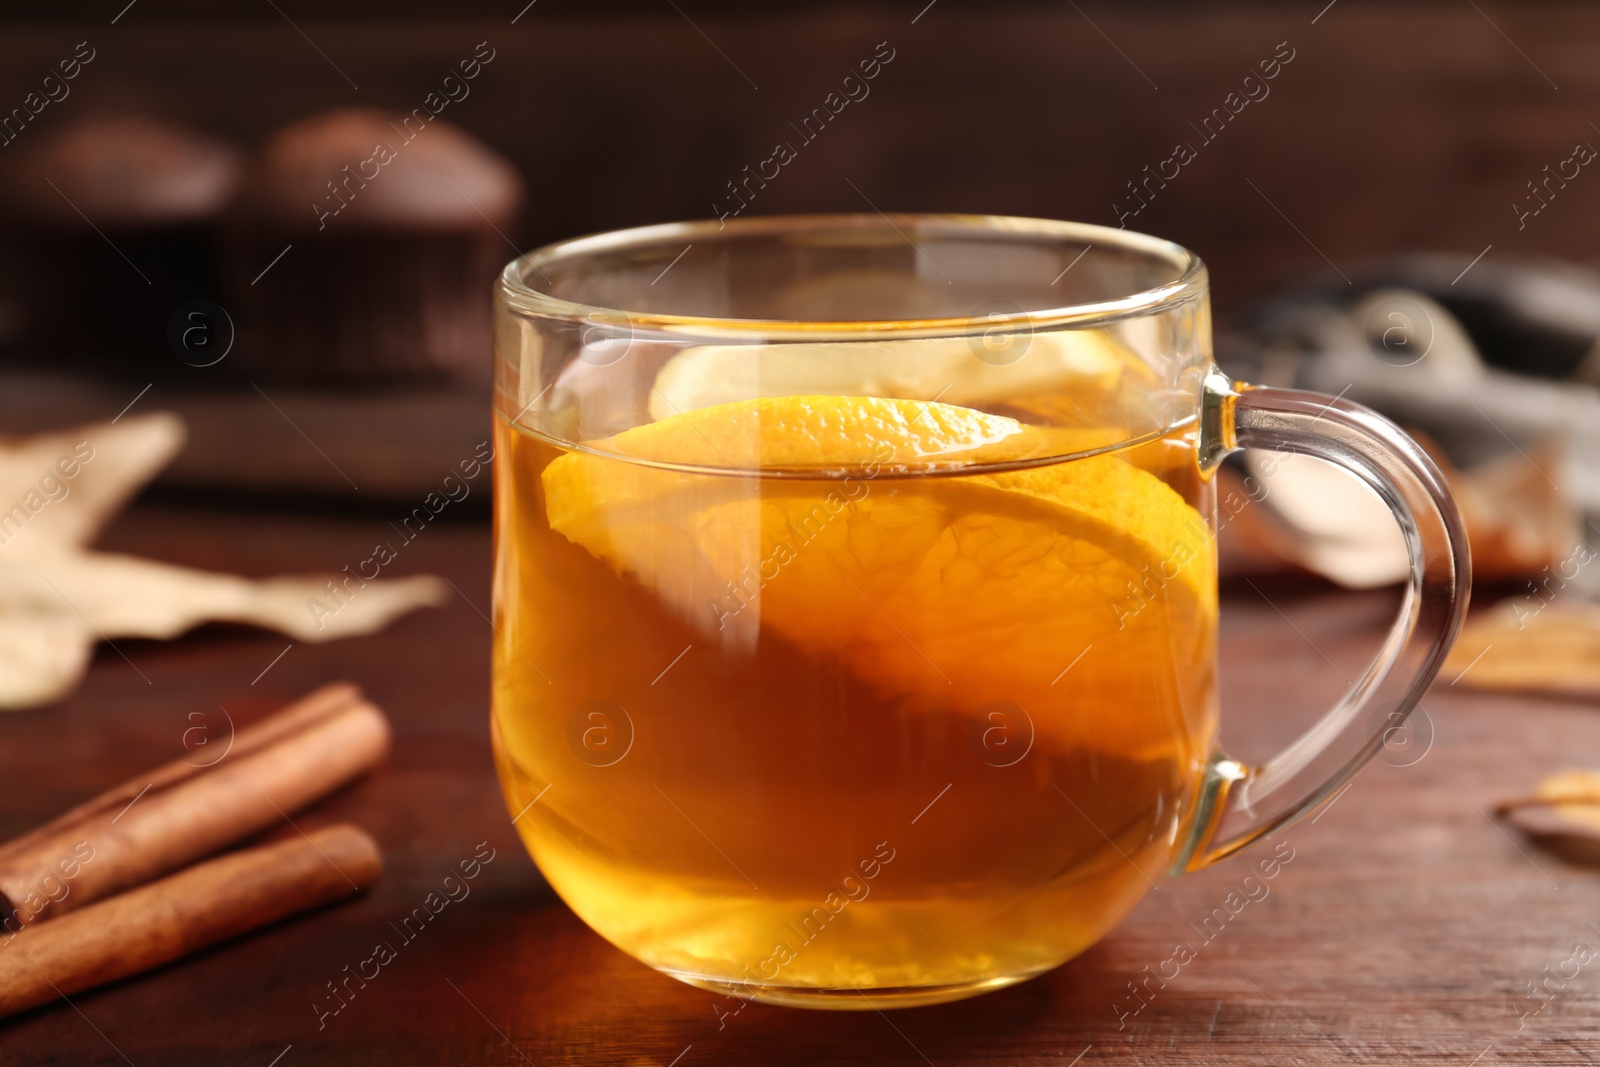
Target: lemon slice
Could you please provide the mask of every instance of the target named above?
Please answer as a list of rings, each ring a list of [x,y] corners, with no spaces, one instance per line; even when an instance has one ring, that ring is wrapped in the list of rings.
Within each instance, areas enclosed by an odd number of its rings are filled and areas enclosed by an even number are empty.
[[[1099,643],[1102,652],[1076,670],[1075,681],[1106,701],[1159,702],[1172,690],[1170,673],[1207,662],[1214,634],[1216,587],[1210,530],[1204,518],[1166,483],[1112,453],[993,473],[903,477],[903,473],[1040,456],[1050,446],[1096,447],[1087,435],[1025,427],[1013,419],[946,404],[870,397],[796,396],[740,401],[670,417],[594,444],[614,456],[572,451],[549,463],[541,478],[550,526],[622,575],[640,582],[709,640],[733,649],[755,647],[763,627],[809,654],[830,657],[888,693],[976,701],[1044,686],[1080,650]],[[756,469],[829,471],[830,477],[761,477]],[[713,474],[658,467],[653,462],[728,468]]]
[[[708,345],[689,348],[669,359],[658,373],[648,405],[652,418],[661,419],[747,398],[855,393],[861,395],[944,401],[953,405],[988,406],[1012,397],[1050,393],[1051,384],[1076,396],[1111,394],[1124,374],[1144,367],[1119,341],[1103,330],[1074,330],[1015,336],[916,339],[851,344],[801,343],[774,345]]]

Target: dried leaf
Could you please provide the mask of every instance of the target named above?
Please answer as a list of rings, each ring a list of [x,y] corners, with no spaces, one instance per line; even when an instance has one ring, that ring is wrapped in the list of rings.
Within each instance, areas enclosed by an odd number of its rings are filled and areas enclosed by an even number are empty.
[[[1548,441],[1526,453],[1517,450],[1463,473],[1444,467],[1467,526],[1475,580],[1484,581],[1537,577],[1546,566],[1555,567],[1571,553],[1582,537],[1578,513],[1572,502],[1556,488],[1547,473],[1562,470],[1565,450],[1557,441]]]
[[[1570,810],[1565,814],[1600,831],[1600,772],[1577,769],[1569,769],[1544,778],[1531,797],[1501,802],[1496,809],[1502,814],[1521,808],[1554,806]]]
[[[0,444],[0,709],[33,707],[60,699],[79,683],[97,641],[122,637],[171,638],[207,621],[243,622],[276,630],[301,641],[318,642],[374,632],[415,607],[441,604],[448,596],[448,584],[433,576],[368,581],[346,593],[337,611],[311,612],[307,601],[326,602],[326,575],[281,577],[258,581],[91,550],[87,546],[119,509],[175,455],[185,437],[182,421],[168,414],[155,414]]]
[[[1533,796],[1500,803],[1495,810],[1536,842],[1575,861],[1589,863],[1600,861],[1600,772],[1578,769],[1568,769],[1549,776],[1540,783]]]
[[[1372,588],[1403,581],[1410,571],[1405,544],[1387,505],[1370,488],[1334,465],[1309,456],[1266,454],[1249,455],[1247,462],[1265,490],[1259,496],[1295,535],[1271,545],[1285,558],[1349,588]],[[1567,560],[1580,542],[1580,519],[1571,501],[1558,491],[1545,472],[1562,469],[1563,447],[1555,440],[1525,453],[1518,450],[1464,472],[1454,469],[1437,448],[1418,435],[1443,470],[1464,516],[1476,579],[1497,580],[1536,577]]]
[[[1349,588],[1376,588],[1401,581],[1410,573],[1404,538],[1387,505],[1372,489],[1336,465],[1309,455],[1265,453],[1248,455],[1247,462],[1261,486],[1259,497],[1293,534],[1276,544],[1288,560]]]
[[[1577,696],[1600,696],[1600,607],[1576,600],[1548,602],[1530,596],[1513,598],[1472,616],[1455,643],[1440,673],[1451,683],[1491,690],[1549,692]]]
[[[27,438],[0,440],[0,541],[5,555],[71,546],[82,547],[91,544],[114,515],[179,453],[187,436],[183,421],[170,413],[153,413],[108,423],[88,425]],[[27,505],[31,493],[36,508]]]

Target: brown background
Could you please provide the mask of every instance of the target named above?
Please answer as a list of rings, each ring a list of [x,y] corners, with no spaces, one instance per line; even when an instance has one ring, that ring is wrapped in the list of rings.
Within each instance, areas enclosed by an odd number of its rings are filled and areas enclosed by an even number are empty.
[[[525,169],[533,197],[519,244],[601,229],[710,214],[727,181],[755,164],[881,40],[897,50],[864,101],[852,104],[763,191],[751,211],[871,210],[849,182],[884,210],[953,210],[1046,216],[1115,224],[1112,203],[1145,165],[1164,159],[1191,128],[1284,40],[1296,51],[1263,102],[1250,104],[1130,225],[1189,244],[1211,264],[1222,311],[1303,270],[1328,270],[1312,243],[1348,273],[1361,258],[1414,249],[1592,257],[1600,181],[1585,172],[1520,233],[1511,205],[1545,166],[1566,158],[1580,139],[1600,145],[1599,9],[1581,4],[1338,1],[1314,23],[1326,0],[1265,4],[996,4],[939,0],[912,25],[925,0],[865,6],[707,2],[617,4],[539,0],[512,26],[522,1],[384,5],[304,3],[165,4],[141,0],[111,25],[124,0],[69,22],[15,14],[0,32],[0,104],[8,109],[83,38],[99,51],[63,103],[50,105],[25,135],[89,110],[140,108],[171,115],[248,144],[288,120],[323,109],[356,104],[410,109],[483,39],[498,51],[467,99],[442,114],[496,146]]]

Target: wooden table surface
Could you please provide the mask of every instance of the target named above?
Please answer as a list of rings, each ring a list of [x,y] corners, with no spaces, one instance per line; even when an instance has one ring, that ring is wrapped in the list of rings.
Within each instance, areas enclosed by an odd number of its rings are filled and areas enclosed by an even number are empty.
[[[1191,927],[1241,885],[1248,858],[1162,885],[1117,930],[1073,963],[1021,986],[957,1004],[893,1012],[821,1013],[754,1005],[718,1021],[725,1001],[652,972],[589,932],[549,891],[514,835],[492,771],[487,735],[489,531],[483,523],[437,523],[406,549],[394,570],[443,573],[463,595],[374,637],[308,647],[263,632],[213,628],[172,643],[128,642],[100,650],[87,683],[63,706],[0,717],[0,834],[14,834],[143,769],[184,754],[184,731],[203,721],[223,730],[220,706],[241,724],[334,677],[355,679],[391,714],[398,738],[388,767],[295,819],[301,828],[353,819],[383,843],[387,873],[372,894],[237,940],[151,973],[0,1022],[0,1063],[89,1065],[534,1064],[700,1065],[723,1064],[1347,1064],[1590,1064],[1600,1060],[1600,965],[1579,972],[1534,1016],[1527,987],[1563,965],[1579,941],[1600,948],[1600,870],[1570,866],[1495,825],[1484,813],[1558,766],[1600,763],[1600,714],[1584,704],[1484,695],[1438,683],[1423,705],[1432,740],[1371,767],[1319,818],[1278,835],[1294,851],[1263,899],[1250,903],[1207,943]],[[1373,649],[1395,597],[1261,582],[1230,591],[1224,602],[1225,733],[1232,753],[1262,756],[1339,692]],[[249,574],[335,569],[363,558],[389,517],[381,512],[298,518],[269,511],[223,513],[145,504],[116,523],[108,547]],[[463,900],[450,906],[337,1015],[317,1024],[326,989],[484,840],[496,851]],[[1181,940],[1198,953],[1136,1016],[1126,985],[1162,964]]]

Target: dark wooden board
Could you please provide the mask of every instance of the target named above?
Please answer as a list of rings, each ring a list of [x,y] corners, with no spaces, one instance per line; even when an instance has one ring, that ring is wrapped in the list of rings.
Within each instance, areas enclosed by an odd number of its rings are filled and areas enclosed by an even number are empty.
[[[244,938],[147,975],[0,1023],[0,1063],[88,1065],[535,1064],[794,1064],[1173,1065],[1416,1063],[1451,1065],[1593,1063],[1600,1050],[1600,972],[1584,970],[1519,1031],[1527,984],[1568,958],[1576,941],[1600,944],[1600,871],[1569,866],[1500,831],[1482,812],[1558,767],[1597,760],[1600,719],[1592,705],[1472,694],[1441,681],[1424,703],[1433,743],[1415,766],[1372,765],[1320,819],[1280,834],[1296,852],[1263,899],[1246,907],[1122,1030],[1115,1005],[1129,1006],[1126,983],[1157,967],[1250,870],[1248,856],[1162,886],[1120,927],[1079,959],[1026,985],[959,1004],[891,1013],[818,1013],[751,1005],[719,1027],[717,998],[651,972],[594,936],[550,893],[514,836],[494,778],[487,744],[489,531],[477,523],[438,523],[406,549],[395,570],[429,570],[451,577],[463,595],[372,638],[288,649],[286,639],[244,630],[211,629],[172,643],[127,642],[99,652],[87,684],[61,707],[0,717],[0,835],[19,831],[137,771],[181,754],[191,711],[245,721],[336,676],[358,680],[394,718],[398,741],[389,767],[296,819],[304,827],[350,818],[372,830],[385,848],[386,876],[371,896]],[[1358,594],[1256,581],[1271,602],[1247,586],[1224,599],[1225,734],[1237,755],[1257,758],[1292,735],[1365,662],[1395,602],[1392,593]],[[253,574],[339,567],[364,555],[381,519],[211,513],[144,506],[119,522],[109,540],[115,548]],[[312,1007],[346,964],[353,965],[482,840],[497,851],[465,900],[452,905],[323,1030]]]
[[[9,435],[28,435],[121,417],[122,413],[173,412],[185,420],[187,444],[157,478],[158,485],[205,495],[287,494],[318,497],[345,507],[388,507],[402,516],[488,440],[491,434],[490,386],[352,392],[248,384],[199,389],[163,382],[121,382],[78,376],[0,372],[0,430]],[[461,499],[461,509],[487,514],[490,496],[485,482],[480,491]]]

